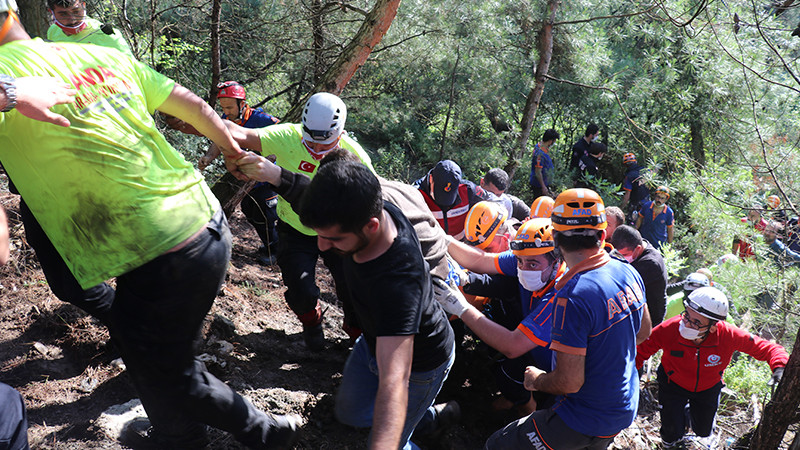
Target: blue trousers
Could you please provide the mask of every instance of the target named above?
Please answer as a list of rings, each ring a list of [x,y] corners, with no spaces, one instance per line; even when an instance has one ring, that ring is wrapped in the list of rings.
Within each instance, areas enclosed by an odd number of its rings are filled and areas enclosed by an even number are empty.
[[[25,450],[29,449],[27,437],[27,415],[23,400],[19,392],[7,385],[0,383],[0,450]]]
[[[347,425],[363,428],[371,427],[379,381],[377,359],[371,355],[365,339],[361,335],[357,340],[345,364],[342,381],[336,396],[335,411],[337,419]],[[449,373],[455,358],[455,349],[453,348],[447,361],[433,370],[424,372],[411,372],[409,381],[407,410],[405,423],[400,442],[405,450],[418,448],[409,441],[415,428],[424,426],[435,420],[434,401]]]

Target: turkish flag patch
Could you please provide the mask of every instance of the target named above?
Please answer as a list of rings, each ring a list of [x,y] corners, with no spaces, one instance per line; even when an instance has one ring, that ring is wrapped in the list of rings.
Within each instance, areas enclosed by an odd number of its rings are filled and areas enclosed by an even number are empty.
[[[301,161],[298,167],[299,170],[309,173],[313,173],[315,171],[316,167],[315,165],[309,162],[305,161]]]

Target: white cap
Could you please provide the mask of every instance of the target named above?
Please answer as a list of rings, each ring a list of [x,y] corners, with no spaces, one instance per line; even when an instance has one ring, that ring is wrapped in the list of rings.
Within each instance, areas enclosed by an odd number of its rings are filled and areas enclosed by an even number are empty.
[[[0,13],[3,12],[8,12],[9,10],[18,11],[18,7],[15,0],[0,0]]]

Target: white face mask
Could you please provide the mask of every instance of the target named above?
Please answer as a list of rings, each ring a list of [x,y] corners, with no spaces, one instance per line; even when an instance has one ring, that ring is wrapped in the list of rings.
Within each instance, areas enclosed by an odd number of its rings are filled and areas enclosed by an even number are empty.
[[[702,337],[702,331],[687,327],[684,324],[682,319],[679,324],[679,333],[683,338],[691,341]]]
[[[518,270],[517,274],[520,284],[526,289],[532,292],[537,291],[541,289],[545,286],[547,282],[542,281],[542,276],[544,271]]]
[[[635,258],[632,253],[629,255],[623,255],[623,258],[629,263],[630,263],[634,262]]]

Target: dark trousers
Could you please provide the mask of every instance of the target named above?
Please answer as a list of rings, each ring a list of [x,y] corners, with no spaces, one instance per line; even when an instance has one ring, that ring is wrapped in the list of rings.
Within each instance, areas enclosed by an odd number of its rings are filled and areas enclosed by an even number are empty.
[[[231,251],[231,235],[224,214],[218,211],[201,234],[178,251],[167,253],[117,278],[117,290],[111,313],[111,335],[121,352],[131,379],[153,426],[158,435],[175,442],[176,447],[204,432],[204,424],[230,432],[242,443],[253,448],[263,448],[270,438],[270,433],[275,422],[273,417],[257,409],[253,405],[207,371],[203,363],[194,359],[203,321],[211,306],[224,279]]]
[[[352,310],[352,302],[348,301],[349,295],[346,289],[341,268],[341,256],[329,251],[320,252],[317,243],[317,237],[304,235],[284,222],[278,221],[278,247],[277,262],[281,270],[284,283],[287,289],[284,295],[290,309],[299,317],[303,317],[314,311],[318,304],[320,291],[315,281],[317,260],[320,255],[330,271],[335,283],[337,296],[342,305],[346,324],[357,327]],[[315,325],[310,322],[303,325]]]
[[[264,246],[271,252],[277,252],[277,247],[278,235],[276,225],[278,218],[276,209],[277,203],[277,195],[268,183],[259,183],[243,198],[240,205],[243,213],[248,221],[255,229]]]
[[[43,230],[24,200],[20,197],[20,214],[28,243],[34,249],[50,288],[59,300],[73,304],[107,325],[111,306],[114,300],[114,289],[105,282],[85,290],[80,286],[68,267]]]
[[[22,397],[19,392],[7,385],[0,383],[0,449],[7,450],[25,450],[29,449],[27,437],[27,416],[26,411]]]
[[[687,425],[686,420],[685,408],[688,402],[691,426],[695,434],[700,437],[709,436],[713,430],[714,420],[718,406],[721,389],[724,385],[720,382],[711,388],[701,392],[692,392],[682,388],[669,380],[662,366],[658,367],[657,377],[659,386],[659,401],[662,407],[661,412],[661,437],[664,442],[675,442],[684,436]]]

